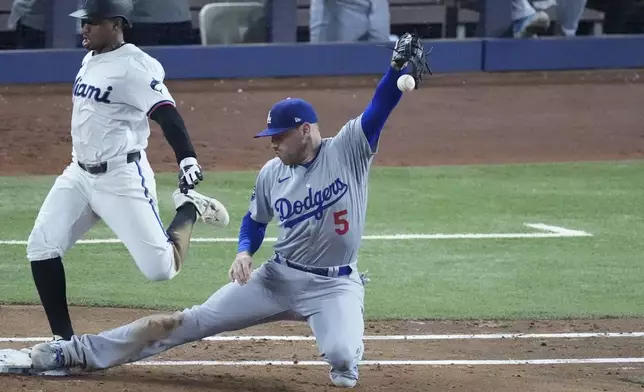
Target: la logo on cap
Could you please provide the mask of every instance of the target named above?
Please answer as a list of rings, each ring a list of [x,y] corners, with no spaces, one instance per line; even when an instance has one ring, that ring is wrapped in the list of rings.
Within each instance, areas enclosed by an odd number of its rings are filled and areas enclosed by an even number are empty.
[[[269,110],[267,118],[267,124],[271,124],[271,113]]]

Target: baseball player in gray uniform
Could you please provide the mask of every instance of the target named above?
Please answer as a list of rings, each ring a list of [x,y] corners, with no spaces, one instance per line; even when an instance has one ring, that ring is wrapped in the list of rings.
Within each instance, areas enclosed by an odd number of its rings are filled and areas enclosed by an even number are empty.
[[[368,173],[377,150],[380,133],[403,93],[397,88],[397,79],[404,74],[408,64],[418,87],[427,66],[420,38],[406,33],[396,42],[390,65],[377,87],[373,98],[363,113],[347,122],[335,137],[322,138],[319,131],[317,114],[309,103],[301,99],[285,99],[275,104],[268,114],[267,127],[255,137],[269,137],[277,157],[267,162],[258,174],[248,210],[241,223],[237,255],[229,271],[230,282],[201,304],[170,315],[153,315],[102,333],[73,336],[71,340],[37,344],[31,351],[31,366],[37,371],[76,367],[88,370],[103,369],[142,359],[183,344],[221,333],[277,320],[300,320],[308,322],[316,338],[318,349],[330,366],[330,379],[338,387],[354,387],[358,380],[358,366],[363,354],[363,275],[358,272],[357,257],[364,228],[367,202]],[[279,233],[272,256],[255,271],[252,266],[252,257],[262,244],[267,223],[276,221]]]

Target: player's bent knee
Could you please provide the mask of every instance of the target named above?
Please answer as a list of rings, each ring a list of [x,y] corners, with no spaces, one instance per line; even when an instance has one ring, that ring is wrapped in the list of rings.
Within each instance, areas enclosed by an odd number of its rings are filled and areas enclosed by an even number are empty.
[[[175,275],[174,273],[161,271],[153,271],[149,272],[144,272],[144,275],[148,280],[156,282],[163,281],[171,280]]]
[[[149,268],[142,269],[141,271],[148,280],[153,281],[165,281],[170,280],[176,276],[176,271],[171,268],[160,268],[163,266],[160,265],[159,268]]]
[[[27,241],[26,253],[28,261],[41,261],[63,256],[63,251],[57,246],[53,245],[47,241],[45,235],[38,229],[34,229],[30,234]]]
[[[171,251],[155,252],[155,257],[147,257],[136,260],[135,261],[143,275],[150,281],[163,281],[170,280],[176,276],[177,272],[174,262],[174,253]]]

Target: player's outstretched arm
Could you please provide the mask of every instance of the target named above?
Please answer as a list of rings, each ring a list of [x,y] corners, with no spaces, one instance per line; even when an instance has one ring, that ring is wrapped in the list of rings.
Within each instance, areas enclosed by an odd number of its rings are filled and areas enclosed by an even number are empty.
[[[422,79],[427,66],[422,43],[419,37],[406,33],[399,38],[394,47],[390,66],[376,88],[374,95],[361,118],[361,126],[373,151],[377,146],[380,134],[389,116],[400,100],[402,93],[397,86],[397,79],[405,73],[405,68],[410,64],[410,73],[415,79],[417,89]]]
[[[199,182],[203,180],[203,176],[200,165],[198,164],[196,154],[183,119],[175,106],[168,102],[166,105],[162,104],[154,108],[150,114],[150,118],[159,124],[166,139],[174,151],[178,163],[180,168],[180,182],[179,187],[183,193],[187,193],[188,189],[193,189]]]
[[[397,78],[405,72],[390,66],[376,88],[373,98],[362,115],[361,120],[361,126],[372,150],[376,149],[381,132],[389,116],[400,100],[402,93],[397,87]]]

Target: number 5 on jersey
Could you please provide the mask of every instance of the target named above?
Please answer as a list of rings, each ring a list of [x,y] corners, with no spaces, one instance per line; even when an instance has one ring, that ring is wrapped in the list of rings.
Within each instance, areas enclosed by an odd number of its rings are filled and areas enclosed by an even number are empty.
[[[334,212],[334,222],[336,226],[338,226],[335,230],[336,234],[343,235],[347,233],[349,229],[349,223],[346,217],[348,213],[346,209],[340,211]]]

